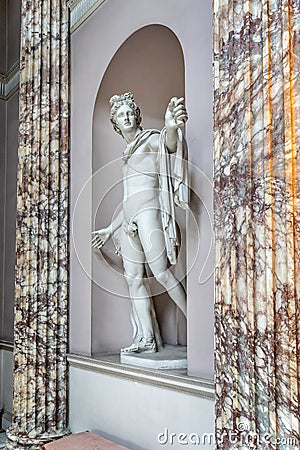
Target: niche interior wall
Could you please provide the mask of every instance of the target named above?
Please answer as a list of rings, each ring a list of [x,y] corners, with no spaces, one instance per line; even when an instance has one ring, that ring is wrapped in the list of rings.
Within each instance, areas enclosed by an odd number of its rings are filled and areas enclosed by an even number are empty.
[[[72,72],[71,127],[72,164],[71,195],[72,223],[70,333],[70,351],[90,355],[109,348],[122,347],[124,337],[131,338],[129,315],[130,307],[128,300],[113,299],[114,306],[101,307],[109,293],[99,294],[93,284],[91,233],[95,226],[106,224],[110,219],[109,214],[99,214],[93,223],[93,165],[95,170],[118,157],[123,149],[120,137],[113,134],[108,118],[108,98],[116,92],[118,84],[118,91],[127,90],[133,91],[142,109],[145,127],[161,128],[168,97],[184,93],[189,114],[189,120],[186,126],[186,136],[189,148],[189,160],[192,166],[191,181],[192,192],[191,201],[192,217],[187,218],[189,231],[186,238],[186,262],[188,269],[187,291],[188,295],[188,326],[187,333],[189,374],[213,379],[214,291],[213,283],[212,218],[213,129],[212,124],[212,11],[210,2],[200,11],[198,0],[189,0],[187,5],[176,5],[170,0],[163,2],[154,1],[149,9],[149,2],[143,0],[137,5],[134,1],[125,4],[112,0],[102,4],[72,35]],[[168,75],[168,83],[163,83],[160,77],[149,90],[143,78],[149,76],[147,69],[151,60],[151,41],[144,38],[154,30],[152,41],[158,40],[157,33],[164,33],[162,48],[170,38],[182,51],[175,64],[165,57],[162,66]],[[111,70],[129,42],[127,61],[115,70],[113,92],[105,91],[105,73]],[[109,134],[111,145],[95,152],[95,145],[100,145],[101,135],[106,139]],[[106,338],[108,328],[113,328],[117,316],[118,328],[113,338]],[[168,91],[167,84],[171,85],[174,79],[181,79],[175,92]],[[174,337],[169,321],[165,331],[171,341]],[[116,198],[121,195],[119,179],[115,187]],[[136,71],[132,74],[130,67],[136,57]],[[169,313],[164,320],[172,320],[173,311]],[[118,261],[115,265],[116,272],[122,270]],[[124,83],[134,79],[133,88]],[[113,257],[113,247],[105,251]],[[139,59],[135,53],[139,45]],[[143,39],[138,42],[139,32]],[[112,269],[107,265],[104,272]],[[198,243],[197,253],[195,258],[195,248]],[[116,206],[112,203],[108,208]]]

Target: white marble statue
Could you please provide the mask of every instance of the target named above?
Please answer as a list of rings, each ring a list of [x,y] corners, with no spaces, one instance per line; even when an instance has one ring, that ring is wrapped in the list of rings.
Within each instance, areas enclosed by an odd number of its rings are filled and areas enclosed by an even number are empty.
[[[167,291],[170,297],[186,316],[186,294],[183,287],[168,268],[168,262],[175,264],[178,243],[174,213],[174,204],[186,209],[188,200],[188,195],[186,165],[183,157],[182,128],[188,118],[183,98],[172,98],[167,108],[165,116],[165,126],[161,132],[154,130],[144,130],[141,126],[141,112],[131,93],[113,96],[110,100],[111,108],[110,118],[114,128],[125,140],[127,145],[123,153],[123,209],[109,227],[93,232],[92,245],[99,250],[113,234],[117,237],[124,267],[124,275],[127,281],[132,305],[133,344],[129,347],[122,349],[123,353],[138,352],[155,353],[162,344],[153,304],[143,281],[145,269],[144,264],[147,262],[155,278]],[[174,167],[171,174],[169,154],[176,152]]]

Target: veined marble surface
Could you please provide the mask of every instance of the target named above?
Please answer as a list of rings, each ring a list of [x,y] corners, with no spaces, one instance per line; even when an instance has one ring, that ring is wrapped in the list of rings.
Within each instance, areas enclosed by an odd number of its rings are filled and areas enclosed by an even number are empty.
[[[300,449],[299,420],[299,368],[300,364],[299,287],[300,276],[299,265],[299,193],[300,82],[299,65],[300,33],[300,1],[250,0],[214,0],[215,136],[215,220],[216,242],[216,380],[218,450],[258,448],[262,450]]]
[[[20,121],[18,158],[17,205],[15,320],[14,389],[12,426],[7,431],[8,441],[7,448],[37,448],[37,445],[65,434],[67,425],[66,390],[67,305],[68,295],[68,227],[69,139],[68,119],[69,111],[68,79],[69,71],[68,47],[69,43],[68,8],[65,1],[51,0],[44,2],[36,0],[31,2],[22,2],[20,85]]]

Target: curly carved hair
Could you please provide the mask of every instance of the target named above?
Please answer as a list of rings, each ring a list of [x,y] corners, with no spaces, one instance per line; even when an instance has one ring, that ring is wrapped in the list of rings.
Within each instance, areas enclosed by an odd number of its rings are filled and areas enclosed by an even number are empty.
[[[110,120],[113,125],[114,130],[123,137],[122,133],[117,124],[115,118],[116,113],[119,108],[124,105],[128,105],[132,110],[134,114],[136,121],[137,126],[141,129],[140,125],[142,120],[140,109],[136,103],[135,103],[133,95],[131,92],[130,92],[119,95],[115,95],[111,97],[110,102],[111,107],[110,116]]]

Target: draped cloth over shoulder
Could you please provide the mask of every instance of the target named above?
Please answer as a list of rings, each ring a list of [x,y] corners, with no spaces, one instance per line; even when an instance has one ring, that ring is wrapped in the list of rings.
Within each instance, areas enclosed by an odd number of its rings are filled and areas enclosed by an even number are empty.
[[[168,259],[173,266],[176,263],[177,257],[177,248],[179,244],[176,227],[175,214],[175,205],[179,206],[183,209],[188,209],[188,177],[186,156],[184,153],[182,130],[178,127],[177,131],[177,146],[173,171],[171,170],[170,155],[166,143],[166,130],[164,127],[161,132],[152,129],[141,131],[134,140],[127,145],[122,158],[125,164],[142,143],[144,143],[152,134],[159,134],[158,157],[157,156],[158,166],[159,192],[159,198],[161,210],[161,216],[167,254]]]
[[[142,130],[135,138],[132,142],[127,145],[123,153],[122,158],[124,163],[126,163],[137,149],[152,135],[155,134],[159,134],[159,131],[154,129],[150,129],[148,130]]]
[[[179,127],[177,130],[178,139],[173,172],[171,174],[170,157],[166,144],[166,128],[161,131],[159,139],[158,164],[159,185],[160,191],[159,196],[161,211],[162,222],[166,246],[167,256],[171,264],[175,265],[177,258],[177,248],[179,244],[176,227],[175,214],[175,205],[179,206],[183,209],[188,209],[188,182],[187,161],[184,152],[182,131]]]

